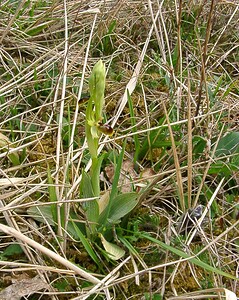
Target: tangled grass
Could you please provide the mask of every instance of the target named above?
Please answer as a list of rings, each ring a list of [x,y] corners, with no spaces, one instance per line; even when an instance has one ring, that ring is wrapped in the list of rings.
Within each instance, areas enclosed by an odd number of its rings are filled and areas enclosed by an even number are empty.
[[[1,22],[0,73],[0,173],[0,194],[1,266],[0,295],[4,299],[25,297],[31,299],[189,299],[209,298],[228,299],[238,294],[238,196],[239,134],[238,119],[239,99],[238,4],[234,1],[117,1],[2,1],[0,5]],[[100,238],[88,239],[80,234],[81,224],[88,224],[82,202],[86,201],[80,189],[83,171],[88,173],[91,163],[85,139],[85,105],[81,99],[88,96],[88,80],[93,66],[100,58],[105,62],[107,74],[106,83],[104,122],[111,125],[115,132],[113,137],[101,136],[98,152],[106,152],[102,165],[100,182],[102,198],[111,190],[116,165],[125,140],[124,163],[118,183],[118,190],[136,191],[139,195],[137,206],[129,216],[113,226],[112,232],[105,237],[108,242],[116,244],[126,254],[117,261],[110,259]]]

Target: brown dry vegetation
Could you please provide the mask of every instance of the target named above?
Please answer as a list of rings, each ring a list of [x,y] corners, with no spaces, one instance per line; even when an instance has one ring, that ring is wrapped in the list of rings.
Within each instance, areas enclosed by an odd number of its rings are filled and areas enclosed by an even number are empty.
[[[0,171],[0,262],[1,266],[0,299],[69,299],[193,299],[197,296],[225,299],[223,287],[239,295],[238,278],[239,184],[238,155],[239,149],[224,149],[217,155],[217,145],[227,133],[237,133],[238,142],[239,80],[239,7],[237,1],[127,1],[46,1],[0,1],[0,30]],[[125,256],[116,262],[107,260],[99,240],[90,242],[100,262],[98,266],[90,257],[82,243],[63,229],[57,231],[47,215],[36,217],[28,208],[51,204],[49,186],[54,187],[59,207],[65,205],[67,211],[74,211],[75,223],[86,222],[81,202],[79,186],[83,169],[88,171],[90,166],[84,130],[85,106],[79,99],[88,95],[88,79],[93,66],[101,57],[107,68],[105,120],[115,128],[114,137],[101,137],[100,150],[109,154],[102,167],[102,196],[110,187],[113,179],[106,176],[105,167],[111,165],[113,154],[121,151],[123,140],[127,139],[125,160],[133,161],[137,150],[135,136],[139,138],[140,148],[134,170],[130,170],[131,185],[139,194],[139,204],[127,221],[127,226],[116,225],[115,236],[111,239],[126,251]],[[211,271],[185,257],[141,236],[140,232],[146,232],[157,240],[184,252],[215,268]],[[131,96],[136,127],[133,122],[127,99],[127,88]],[[132,248],[116,238],[121,232]],[[196,209],[201,210],[198,216],[192,216]],[[214,269],[230,274],[230,278]],[[88,279],[82,269],[92,276]]]

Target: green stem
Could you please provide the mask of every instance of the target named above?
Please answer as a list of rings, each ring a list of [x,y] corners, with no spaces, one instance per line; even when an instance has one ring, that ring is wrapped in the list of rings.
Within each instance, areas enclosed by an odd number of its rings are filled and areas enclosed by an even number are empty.
[[[99,175],[100,167],[99,160],[96,156],[95,158],[92,158],[91,174],[91,178],[92,186],[94,194],[95,197],[99,197],[100,193]]]

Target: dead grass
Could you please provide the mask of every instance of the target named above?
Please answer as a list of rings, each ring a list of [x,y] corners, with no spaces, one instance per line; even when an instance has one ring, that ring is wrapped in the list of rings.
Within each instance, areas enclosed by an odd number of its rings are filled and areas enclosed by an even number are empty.
[[[87,148],[84,133],[84,116],[85,106],[79,103],[80,98],[88,93],[88,77],[95,62],[101,57],[107,66],[106,117],[115,130],[114,138],[102,137],[99,151],[121,149],[122,141],[127,138],[131,146],[125,156],[133,161],[134,150],[132,125],[127,104],[127,88],[132,96],[138,135],[141,141],[150,138],[150,133],[171,128],[166,134],[166,140],[173,143],[163,152],[159,146],[138,162],[138,176],[134,183],[137,188],[145,187],[145,179],[140,180],[140,172],[148,168],[157,171],[148,178],[148,187],[140,196],[140,206],[134,213],[131,223],[135,225],[141,216],[147,230],[155,237],[184,251],[190,255],[198,255],[204,262],[238,277],[238,168],[222,182],[223,174],[209,174],[209,169],[214,162],[221,159],[214,156],[217,143],[226,132],[239,131],[238,122],[239,97],[238,4],[234,1],[178,1],[178,8],[173,1],[125,1],[57,1],[13,2],[3,1],[0,5],[1,26],[0,69],[0,132],[11,140],[10,144],[0,152],[0,186],[1,274],[0,287],[11,286],[13,280],[21,281],[26,292],[22,297],[35,292],[35,299],[97,299],[111,299],[155,299],[160,294],[167,299],[197,299],[194,293],[225,293],[220,288],[224,287],[239,295],[237,281],[214,273],[205,274],[203,269],[152,244],[141,240],[134,244],[139,254],[130,253],[121,261],[114,265],[101,258],[102,270],[93,263],[85,253],[85,249],[60,226],[56,233],[46,217],[45,223],[37,221],[26,212],[29,207],[50,204],[47,172],[49,168],[53,179],[59,206],[64,205],[68,221],[70,209],[79,209],[79,186],[83,167],[88,172],[90,165],[85,152]],[[192,209],[200,204],[204,205],[203,213],[193,229],[185,240],[177,234],[177,226],[183,212],[187,212],[187,202]],[[195,158],[192,143],[193,136],[203,137],[207,145],[204,157]],[[7,247],[19,243],[22,253],[3,256]],[[157,216],[161,221],[152,229],[150,221],[143,219],[147,216]],[[14,165],[9,158],[11,153],[19,156],[22,163]],[[185,286],[184,282],[190,277],[194,278],[193,287]],[[36,274],[42,279],[38,287],[34,285]],[[168,119],[159,124],[159,119],[166,115]],[[204,227],[203,218],[211,221]],[[87,274],[81,267],[89,269]],[[217,294],[218,299],[226,298]],[[184,298],[176,297],[182,293]],[[10,294],[3,299],[10,299]]]

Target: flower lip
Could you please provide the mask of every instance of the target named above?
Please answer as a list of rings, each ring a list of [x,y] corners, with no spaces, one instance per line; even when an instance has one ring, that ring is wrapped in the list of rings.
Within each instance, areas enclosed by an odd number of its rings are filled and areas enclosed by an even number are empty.
[[[97,127],[100,132],[106,135],[112,136],[114,132],[113,128],[108,124],[103,124],[102,122],[98,122],[98,126]]]
[[[80,105],[86,103],[88,100],[89,102],[90,96],[84,96],[79,99],[79,103]]]

